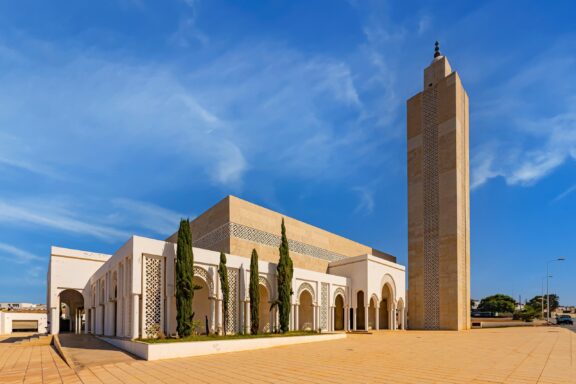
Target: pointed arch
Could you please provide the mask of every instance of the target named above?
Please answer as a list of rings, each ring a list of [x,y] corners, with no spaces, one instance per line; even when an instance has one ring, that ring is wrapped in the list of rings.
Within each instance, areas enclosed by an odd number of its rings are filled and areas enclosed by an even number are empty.
[[[300,284],[297,295],[298,301],[299,304],[300,297],[303,291],[308,291],[310,294],[312,298],[312,302],[315,303],[316,301],[316,297],[314,289],[311,284],[307,282],[304,282]]]
[[[195,266],[193,267],[194,273],[194,277],[197,277],[203,280],[206,284],[208,288],[209,292],[209,297],[214,297],[215,295],[214,284],[211,274],[206,269],[199,266]]]
[[[346,294],[344,288],[340,287],[339,287],[334,291],[332,303],[335,303],[337,297],[340,296],[341,296],[344,304],[342,305],[346,306],[346,302],[347,302],[346,298]]]

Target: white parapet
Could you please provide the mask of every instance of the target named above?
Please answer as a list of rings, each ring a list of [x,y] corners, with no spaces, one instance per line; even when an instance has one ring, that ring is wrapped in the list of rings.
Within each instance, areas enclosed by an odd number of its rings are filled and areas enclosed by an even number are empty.
[[[346,338],[346,334],[342,333],[332,334],[304,336],[270,337],[247,339],[220,340],[212,341],[178,342],[159,343],[151,344],[139,341],[101,337],[101,339],[113,345],[145,360],[155,360],[199,356],[232,352],[236,352],[299,344],[336,340]]]

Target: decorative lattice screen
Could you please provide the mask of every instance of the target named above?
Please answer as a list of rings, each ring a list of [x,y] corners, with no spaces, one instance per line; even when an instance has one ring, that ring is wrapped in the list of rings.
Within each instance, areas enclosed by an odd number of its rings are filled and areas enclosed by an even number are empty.
[[[239,270],[229,268],[227,272],[228,272],[229,291],[229,300],[227,318],[226,329],[227,333],[237,333],[239,328],[238,323],[238,308],[239,274]]]
[[[320,328],[324,330],[328,330],[329,303],[329,297],[328,299],[329,291],[329,283],[321,283],[321,297],[320,320]]]
[[[144,333],[146,337],[156,337],[158,333],[162,328],[163,323],[162,319],[163,309],[163,270],[162,259],[150,256],[144,256],[145,269],[144,294],[143,300],[144,302],[143,308],[144,328]]]
[[[425,329],[437,329],[439,324],[439,198],[438,130],[437,111],[438,95],[437,86],[424,90],[423,101],[423,121],[424,125],[423,140],[423,172],[424,218],[424,242],[423,246],[424,258],[424,305],[425,309],[424,324]]]

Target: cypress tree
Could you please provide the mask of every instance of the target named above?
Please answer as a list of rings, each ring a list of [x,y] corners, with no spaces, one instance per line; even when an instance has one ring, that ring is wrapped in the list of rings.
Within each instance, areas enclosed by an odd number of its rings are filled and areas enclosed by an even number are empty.
[[[226,336],[226,329],[228,318],[229,291],[229,286],[227,270],[226,263],[226,256],[222,251],[220,254],[220,262],[218,268],[218,272],[220,280],[222,295],[223,303],[222,307],[223,323],[223,332]]]
[[[293,293],[292,288],[293,264],[289,254],[289,250],[284,219],[282,219],[281,230],[281,243],[279,248],[280,258],[277,267],[278,304],[279,310],[280,330],[283,334],[289,330],[289,320],[291,308],[291,296]]]
[[[192,305],[194,293],[194,288],[193,279],[194,275],[193,264],[194,262],[192,244],[192,237],[190,227],[190,223],[188,219],[181,219],[178,235],[176,262],[176,292],[177,330],[179,337],[186,337],[191,335],[192,331],[192,325],[194,314],[192,311]]]
[[[251,255],[250,274],[250,283],[249,287],[251,324],[250,331],[251,329],[251,334],[257,334],[259,329],[259,305],[260,303],[259,286],[258,254],[254,248]]]

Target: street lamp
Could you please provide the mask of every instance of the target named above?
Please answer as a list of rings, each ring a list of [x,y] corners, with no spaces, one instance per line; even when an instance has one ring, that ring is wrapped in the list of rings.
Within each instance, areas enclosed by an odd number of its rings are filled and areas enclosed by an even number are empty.
[[[544,281],[548,279],[546,278],[550,278],[554,277],[551,275],[546,276],[548,277],[543,277],[541,280],[541,315],[542,321],[544,318]]]
[[[551,260],[550,259],[547,263],[546,277],[547,276],[546,290],[547,300],[547,322],[549,325],[550,321],[550,308],[549,297],[549,264],[552,262],[559,261],[563,261],[566,259],[563,257],[559,257],[559,258]]]

